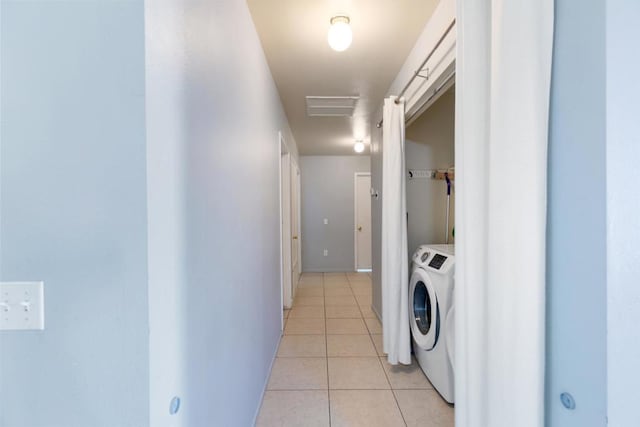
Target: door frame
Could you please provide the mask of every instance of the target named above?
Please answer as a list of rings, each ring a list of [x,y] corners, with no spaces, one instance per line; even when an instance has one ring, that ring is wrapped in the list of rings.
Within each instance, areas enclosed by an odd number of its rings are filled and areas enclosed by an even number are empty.
[[[353,229],[354,237],[354,271],[359,271],[368,272],[372,271],[372,267],[368,269],[358,269],[358,233],[357,229],[358,215],[358,211],[357,204],[358,200],[357,181],[359,176],[368,176],[371,180],[371,172],[355,172],[354,175],[354,225]]]
[[[279,217],[280,235],[280,268],[281,316],[282,330],[284,327],[284,315],[283,310],[290,307],[292,303],[291,284],[287,282],[291,280],[290,270],[291,272],[291,224],[290,220],[291,212],[290,188],[291,172],[291,153],[280,130],[278,134],[279,141],[278,146],[279,154],[279,205],[280,213]],[[286,180],[289,184],[287,194],[283,190],[283,186],[287,185],[282,178],[286,176]],[[289,253],[288,261],[284,253]],[[284,265],[288,262],[288,265]]]
[[[295,180],[295,205],[296,219],[295,223],[297,227],[293,230],[293,220],[290,221],[291,229],[291,240],[295,235],[297,238],[297,268],[295,272],[293,269],[293,259],[292,257],[293,251],[291,251],[291,269],[290,274],[296,273],[291,285],[292,297],[294,296],[297,289],[297,283],[302,270],[301,263],[302,263],[301,254],[302,237],[301,232],[301,172],[297,160],[292,156],[290,156],[290,204],[291,212],[293,212],[293,193],[292,188]],[[294,218],[292,214],[290,214],[290,219]]]

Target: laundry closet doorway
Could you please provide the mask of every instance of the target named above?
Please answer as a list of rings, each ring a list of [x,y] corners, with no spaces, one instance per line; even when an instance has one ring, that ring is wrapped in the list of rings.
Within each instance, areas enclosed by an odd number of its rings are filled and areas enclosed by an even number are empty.
[[[373,311],[382,315],[384,350],[395,360],[398,353],[406,358],[409,348],[405,318],[406,276],[404,252],[395,249],[394,242],[403,248],[406,230],[402,225],[404,207],[392,197],[403,190],[405,165],[397,160],[397,153],[404,151],[405,129],[455,79],[455,170],[450,169],[451,164],[434,164],[435,168],[446,167],[447,194],[440,190],[442,197],[453,197],[455,213],[455,380],[456,425],[468,427],[511,425],[538,427],[544,425],[546,167],[547,127],[553,40],[553,1],[514,3],[500,0],[484,3],[463,0],[441,2],[390,88],[377,116],[380,120],[372,132],[372,157],[374,238]],[[408,177],[415,182],[441,173],[421,167]],[[505,407],[504,401],[512,396],[528,396]],[[451,241],[454,232],[447,227],[445,239]],[[448,209],[438,208],[435,212],[447,216]],[[448,182],[453,173],[456,187]]]

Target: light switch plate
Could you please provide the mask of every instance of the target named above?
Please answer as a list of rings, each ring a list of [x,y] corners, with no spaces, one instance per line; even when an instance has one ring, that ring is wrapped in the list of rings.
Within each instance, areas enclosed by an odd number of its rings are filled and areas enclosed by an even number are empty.
[[[325,217],[323,221],[324,225],[328,225],[329,223],[328,219],[326,218]]]
[[[0,282],[0,330],[44,330],[44,301],[43,282]]]

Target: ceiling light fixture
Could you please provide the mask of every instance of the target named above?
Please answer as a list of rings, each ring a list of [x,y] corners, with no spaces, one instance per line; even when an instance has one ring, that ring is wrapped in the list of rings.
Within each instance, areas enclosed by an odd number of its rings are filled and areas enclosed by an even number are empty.
[[[328,32],[328,42],[331,48],[339,52],[346,50],[351,45],[352,39],[352,31],[350,25],[350,20],[348,16],[339,15],[331,18],[330,23],[331,25]]]
[[[356,141],[354,145],[354,151],[357,153],[361,153],[364,151],[365,147],[364,143],[361,141]]]

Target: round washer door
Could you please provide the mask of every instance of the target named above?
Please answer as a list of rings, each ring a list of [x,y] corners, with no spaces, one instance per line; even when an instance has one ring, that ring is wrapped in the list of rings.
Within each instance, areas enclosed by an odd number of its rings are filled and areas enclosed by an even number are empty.
[[[416,269],[411,277],[410,286],[409,304],[410,323],[413,336],[416,343],[424,350],[430,350],[434,348],[439,338],[440,324],[440,316],[436,293],[432,283],[427,273],[421,269]]]

